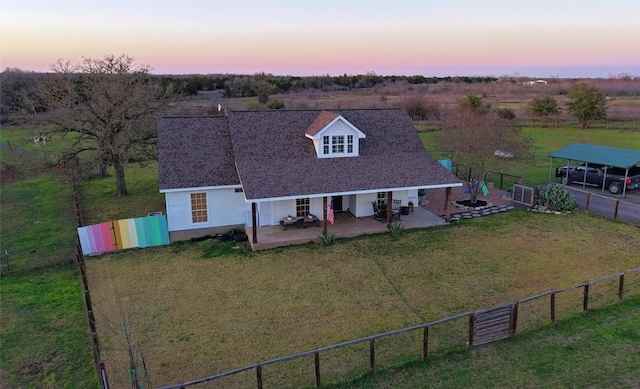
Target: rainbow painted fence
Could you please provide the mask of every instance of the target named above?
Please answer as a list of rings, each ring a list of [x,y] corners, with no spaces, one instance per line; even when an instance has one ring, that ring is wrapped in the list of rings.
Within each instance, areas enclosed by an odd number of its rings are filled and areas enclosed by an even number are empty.
[[[140,248],[164,245],[170,244],[166,215],[157,215],[152,216],[111,221],[89,226],[78,227],[78,234],[83,254],[86,255],[92,255],[121,250],[132,248]]]

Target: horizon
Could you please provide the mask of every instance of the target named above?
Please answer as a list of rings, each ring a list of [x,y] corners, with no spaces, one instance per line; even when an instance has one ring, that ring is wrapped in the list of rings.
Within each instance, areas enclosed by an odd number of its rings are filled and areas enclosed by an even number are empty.
[[[130,2],[108,1],[9,1],[1,3],[0,67],[47,73],[58,58],[78,64],[83,57],[100,58],[107,54],[127,54],[134,58],[137,64],[150,66],[154,75],[209,75],[218,74],[249,75],[259,73],[297,77],[377,74],[381,76],[469,77],[586,78],[607,78],[623,74],[640,75],[640,2],[630,1],[549,2],[543,1],[422,1],[418,2],[304,1],[295,2],[273,1],[136,1]]]

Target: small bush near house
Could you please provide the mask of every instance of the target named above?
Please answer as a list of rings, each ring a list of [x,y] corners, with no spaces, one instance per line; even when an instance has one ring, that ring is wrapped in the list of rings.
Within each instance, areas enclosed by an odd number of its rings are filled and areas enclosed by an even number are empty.
[[[327,246],[332,245],[335,240],[335,234],[328,234],[326,232],[319,236],[321,239],[323,245]]]
[[[387,226],[388,231],[393,235],[398,235],[404,230],[404,226],[400,223],[399,222],[395,222],[393,223],[389,223]]]

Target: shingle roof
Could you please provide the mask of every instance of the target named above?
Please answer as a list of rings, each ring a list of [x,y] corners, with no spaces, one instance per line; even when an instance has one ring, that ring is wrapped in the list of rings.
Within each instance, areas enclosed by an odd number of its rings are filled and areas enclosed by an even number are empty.
[[[598,164],[622,168],[626,169],[640,163],[640,150],[636,150],[593,145],[588,144],[574,143],[549,155],[551,157]]]
[[[456,184],[461,182],[427,153],[409,117],[404,109],[383,109],[379,110],[336,110],[332,112],[343,117],[368,136],[360,140],[359,157],[317,158],[312,141],[304,136],[304,132],[322,113],[317,110],[242,111],[229,113],[229,122],[236,164],[247,199],[262,199],[360,191],[370,191],[395,188]]]
[[[310,136],[314,136],[325,127],[332,121],[340,115],[333,112],[323,111],[318,114],[316,118],[306,130],[305,133]]]
[[[238,185],[239,181],[234,162],[227,118],[223,116],[209,117],[170,117],[158,119],[158,166],[159,190],[212,186]]]
[[[162,118],[158,121],[159,186],[160,190],[242,184],[246,199],[252,200],[362,191],[375,191],[396,188],[458,185],[460,181],[427,153],[409,117],[403,109],[326,110],[304,110],[238,111],[230,112],[228,117],[184,117]],[[327,124],[339,114],[368,136],[360,140],[359,157],[318,158],[312,141],[304,135],[314,122]]]

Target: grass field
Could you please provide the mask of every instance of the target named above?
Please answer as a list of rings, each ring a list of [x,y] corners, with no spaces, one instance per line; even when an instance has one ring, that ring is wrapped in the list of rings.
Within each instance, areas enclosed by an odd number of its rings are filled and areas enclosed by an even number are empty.
[[[513,338],[474,349],[470,352],[466,350],[445,350],[437,355],[430,355],[426,361],[417,358],[400,366],[364,376],[351,382],[327,386],[336,389],[417,388],[567,388],[637,388],[640,372],[640,296],[634,296],[623,303],[607,306],[570,317],[554,324],[547,324],[524,332]]]
[[[107,367],[113,388],[125,386],[128,376],[122,350],[124,320],[144,353],[154,385],[189,379],[254,362],[491,305],[640,265],[637,256],[638,228],[583,214],[553,219],[521,212],[425,231],[407,232],[396,238],[380,235],[340,241],[332,247],[306,246],[256,253],[212,241],[176,244],[169,247],[128,252],[90,259],[92,296],[99,301],[99,336],[108,359]],[[82,299],[81,284],[71,263],[75,241],[75,224],[69,183],[44,161],[54,161],[69,139],[52,138],[46,148],[35,146],[30,138],[42,132],[39,128],[5,127],[0,131],[2,172],[2,221],[0,225],[0,264],[2,268],[2,339],[0,375],[1,387],[66,388],[97,387]],[[157,170],[154,162],[147,167],[128,166],[126,173],[130,196],[116,199],[113,177],[81,183],[84,224],[138,216],[164,209],[164,200],[157,188]],[[525,183],[547,182],[549,152],[576,141],[640,149],[638,131],[617,129],[526,128],[536,142],[534,164],[505,171],[524,172]],[[367,346],[336,353],[327,364],[337,379],[365,368]],[[299,382],[295,375],[302,367],[296,363],[265,371],[267,381]],[[464,328],[451,327],[436,337],[434,348],[464,343]],[[230,387],[241,386],[246,376],[222,384]],[[429,150],[433,133],[420,132]],[[396,354],[391,351],[380,360],[396,363]],[[407,348],[405,343],[389,344],[389,351]],[[313,377],[312,360],[306,377]],[[613,254],[607,247],[620,247]]]
[[[522,129],[524,133],[533,139],[535,149],[533,150],[531,159],[516,161],[500,168],[500,172],[523,177],[523,184],[528,185],[534,185],[548,182],[549,176],[550,159],[549,154],[573,143],[584,143],[634,149],[640,149],[640,131],[631,129],[607,129],[603,128],[582,130],[575,128],[552,128],[526,127]],[[439,160],[448,157],[438,153],[435,144],[438,131],[427,131],[419,133],[427,150]],[[566,160],[555,160],[554,166],[560,166],[566,164]],[[556,178],[552,175],[552,180]]]
[[[407,231],[397,238],[382,234],[342,240],[330,247],[310,245],[252,253],[226,249],[233,253],[211,257],[207,254],[224,243],[215,241],[175,244],[170,247],[120,253],[88,260],[88,267],[95,311],[104,345],[104,356],[111,370],[110,382],[124,382],[127,358],[121,322],[126,321],[143,352],[155,385],[177,383],[261,361],[382,332],[439,319],[470,310],[485,308],[639,266],[640,232],[637,227],[582,213],[561,216],[515,211],[438,228]],[[265,369],[277,387],[295,387],[312,383],[312,368],[305,370],[303,361]],[[366,367],[368,347],[331,354],[326,374],[334,378]],[[465,343],[465,323],[442,330],[434,336],[433,348]],[[388,356],[379,357],[389,363],[411,344],[419,350],[420,341],[409,338],[386,345]],[[579,292],[561,304],[562,316],[580,311],[582,300]],[[520,322],[534,324],[537,318],[523,315]],[[640,293],[640,276],[629,287]],[[249,385],[243,381],[230,381],[228,387]],[[253,374],[238,379],[254,379]]]
[[[49,266],[2,277],[1,322],[2,353],[1,380],[3,388],[98,388],[98,382],[94,367],[86,319],[84,315],[84,304],[81,291],[82,287],[74,266],[68,264]]]
[[[1,297],[0,336],[2,340],[0,374],[1,388],[96,388],[98,384],[92,361],[92,353],[84,310],[81,282],[75,269],[74,260],[76,237],[76,225],[70,186],[66,177],[58,174],[48,161],[50,156],[44,155],[43,146],[39,151],[27,138],[27,130],[19,128],[14,131],[2,131],[2,140],[13,146],[2,148],[2,192],[0,233]],[[49,145],[50,150],[55,150],[55,146]]]

